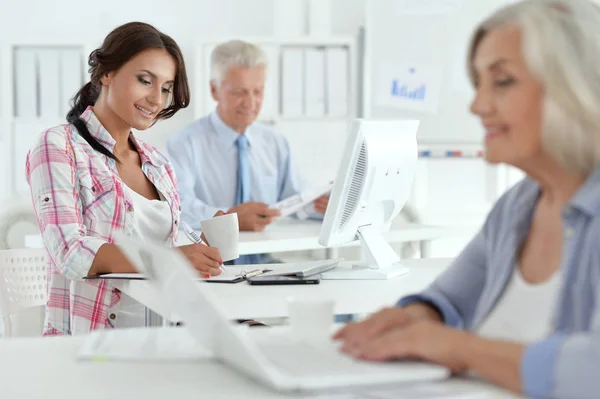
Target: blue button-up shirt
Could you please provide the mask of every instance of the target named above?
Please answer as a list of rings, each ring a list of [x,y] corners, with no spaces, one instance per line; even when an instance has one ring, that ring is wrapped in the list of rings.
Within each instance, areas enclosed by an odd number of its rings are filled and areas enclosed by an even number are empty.
[[[228,126],[214,112],[196,121],[171,137],[167,143],[167,153],[175,169],[181,201],[183,219],[193,228],[200,229],[200,221],[211,218],[218,210],[226,210],[235,206],[238,163],[236,141],[239,134]],[[270,205],[296,194],[306,187],[306,183],[301,181],[293,169],[289,146],[285,137],[276,133],[269,127],[255,122],[243,132],[248,137],[251,187],[250,201],[262,202]]]
[[[548,303],[548,311],[554,311],[553,334],[546,339],[528,344],[521,360],[521,374],[524,391],[528,396],[550,398],[598,398],[600,391],[600,167],[587,180],[572,198],[563,212],[563,221],[565,232],[562,262],[560,268],[564,279],[558,296],[553,303]],[[457,327],[476,331],[501,297],[518,263],[519,250],[529,232],[532,218],[540,192],[540,186],[532,180],[525,179],[504,195],[493,208],[481,230],[452,264],[430,287],[420,294],[403,298],[398,304],[403,305],[418,301],[431,302],[442,312],[446,324]]]

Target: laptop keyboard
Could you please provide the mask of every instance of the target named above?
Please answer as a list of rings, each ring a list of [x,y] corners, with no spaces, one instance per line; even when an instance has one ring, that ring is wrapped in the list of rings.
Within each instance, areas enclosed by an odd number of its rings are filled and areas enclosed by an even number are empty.
[[[363,376],[371,373],[376,374],[381,373],[382,369],[387,368],[385,364],[370,363],[358,361],[340,352],[337,345],[333,344],[313,344],[305,342],[298,342],[291,340],[286,340],[282,342],[272,342],[260,345],[261,352],[272,362],[277,366],[287,371],[291,374],[304,377],[313,375],[320,376],[338,376],[358,375]]]

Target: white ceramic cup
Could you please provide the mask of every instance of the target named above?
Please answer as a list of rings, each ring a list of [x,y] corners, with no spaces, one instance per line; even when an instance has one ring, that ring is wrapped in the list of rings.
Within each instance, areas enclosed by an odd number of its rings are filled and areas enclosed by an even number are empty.
[[[331,339],[334,317],[334,301],[329,299],[305,299],[287,298],[289,323],[292,334],[297,340],[312,341],[326,341]]]
[[[232,213],[211,218],[201,222],[202,232],[205,236],[210,246],[218,248],[223,261],[228,261],[239,258],[239,226],[237,213]]]

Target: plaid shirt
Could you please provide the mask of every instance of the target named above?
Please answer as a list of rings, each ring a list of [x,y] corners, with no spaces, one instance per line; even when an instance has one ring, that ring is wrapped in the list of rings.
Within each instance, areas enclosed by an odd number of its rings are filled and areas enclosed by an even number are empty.
[[[100,247],[104,244],[114,242],[116,232],[131,234],[136,214],[134,204],[116,170],[116,162],[94,150],[78,133],[73,125],[60,125],[43,132],[27,156],[26,173],[38,224],[49,256],[48,275],[48,298],[43,335],[82,334],[101,328],[112,328],[117,322],[120,292],[106,281],[84,280]],[[132,140],[140,155],[143,172],[168,202],[172,213],[172,233],[167,242],[174,247],[177,241],[177,227],[180,216],[180,202],[176,187],[176,180],[170,163],[157,149],[141,142],[131,133]],[[109,150],[113,150],[115,141],[101,124],[90,107],[81,116],[87,123],[91,134]]]

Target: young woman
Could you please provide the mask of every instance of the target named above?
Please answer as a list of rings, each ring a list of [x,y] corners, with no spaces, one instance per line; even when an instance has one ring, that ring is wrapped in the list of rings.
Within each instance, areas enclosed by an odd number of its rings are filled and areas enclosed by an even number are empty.
[[[477,27],[470,48],[469,70],[476,92],[471,111],[480,118],[485,131],[486,160],[492,163],[505,163],[520,168],[529,176],[503,196],[494,207],[482,229],[447,271],[422,293],[402,299],[396,308],[384,310],[362,323],[350,325],[338,332],[336,338],[343,341],[343,350],[359,358],[377,360],[404,357],[418,358],[447,366],[455,372],[471,371],[494,383],[529,396],[544,398],[600,398],[600,152],[600,8],[589,0],[524,0],[499,11]]]
[[[67,115],[67,124],[51,128],[42,133],[27,156],[26,173],[39,226],[49,256],[48,275],[48,295],[44,335],[87,333],[98,328],[143,325],[143,307],[103,280],[83,280],[87,276],[103,273],[135,272],[134,268],[113,243],[117,232],[177,247],[180,204],[173,170],[167,158],[153,147],[142,142],[132,133],[132,129],[145,130],[159,120],[168,118],[189,104],[190,97],[183,55],[174,40],[148,24],[134,22],[118,27],[107,36],[101,47],[91,53],[88,61],[91,80],[75,95],[73,107]],[[220,274],[219,266],[222,262],[217,249],[196,244],[178,247],[196,268],[207,275]]]

